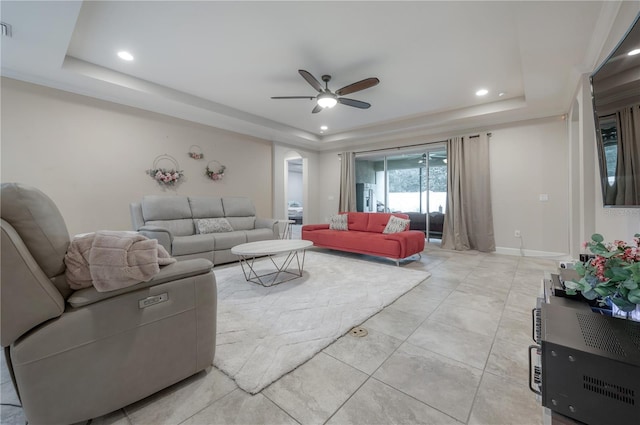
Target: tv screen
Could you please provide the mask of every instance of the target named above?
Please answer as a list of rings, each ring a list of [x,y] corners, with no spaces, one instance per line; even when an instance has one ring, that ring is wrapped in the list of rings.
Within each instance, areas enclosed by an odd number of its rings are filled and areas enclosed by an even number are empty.
[[[640,207],[640,30],[639,15],[625,36],[606,60],[591,76],[591,84],[602,191],[605,207]]]

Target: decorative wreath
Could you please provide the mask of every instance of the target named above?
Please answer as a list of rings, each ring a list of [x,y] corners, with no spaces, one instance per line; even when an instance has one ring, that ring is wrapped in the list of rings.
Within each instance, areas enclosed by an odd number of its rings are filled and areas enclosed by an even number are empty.
[[[225,169],[226,171],[226,166],[222,165],[218,161],[212,160],[207,165],[205,174],[211,179],[214,180],[221,180],[224,175]],[[215,166],[213,168],[209,166],[213,163],[215,163]]]
[[[188,155],[193,159],[197,160],[205,158],[204,157],[204,155],[200,146],[196,145],[191,145],[189,149]]]
[[[161,185],[166,185],[168,186],[176,184],[184,175],[183,171],[179,170],[179,166],[177,160],[168,154],[164,154],[156,157],[154,161],[151,169],[147,170],[147,174],[149,175]],[[171,168],[167,168],[159,167],[159,161],[169,161],[174,166]]]

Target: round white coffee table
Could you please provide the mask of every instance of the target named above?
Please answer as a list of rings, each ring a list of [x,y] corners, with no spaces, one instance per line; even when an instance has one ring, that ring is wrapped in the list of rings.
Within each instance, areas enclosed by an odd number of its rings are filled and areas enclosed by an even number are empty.
[[[231,249],[232,254],[240,256],[240,263],[246,280],[267,287],[282,283],[302,276],[305,256],[305,250],[313,245],[312,241],[300,240],[270,240],[253,242],[237,245]],[[270,271],[260,274],[255,268],[255,261],[257,257],[263,257],[267,256],[275,267],[275,271]],[[279,254],[286,254],[283,260],[279,265],[275,257]],[[294,259],[296,267],[290,270],[289,268]],[[301,258],[298,254],[302,252]]]

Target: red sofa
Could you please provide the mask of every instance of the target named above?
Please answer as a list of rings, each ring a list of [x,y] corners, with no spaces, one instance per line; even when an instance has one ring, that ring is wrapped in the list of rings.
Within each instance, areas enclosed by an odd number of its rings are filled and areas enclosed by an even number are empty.
[[[399,266],[399,260],[415,254],[419,254],[423,251],[425,244],[425,236],[423,232],[415,230],[406,230],[401,232],[388,234],[382,233],[385,228],[390,216],[394,215],[400,218],[408,219],[408,215],[400,213],[380,213],[348,212],[348,231],[330,230],[328,224],[322,224],[302,225],[302,239],[312,241],[317,246],[332,249],[389,258],[395,260]]]

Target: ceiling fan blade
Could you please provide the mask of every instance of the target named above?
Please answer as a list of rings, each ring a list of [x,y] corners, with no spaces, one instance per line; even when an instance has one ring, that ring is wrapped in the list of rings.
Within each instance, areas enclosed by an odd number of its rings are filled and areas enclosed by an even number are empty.
[[[371,105],[368,103],[362,101],[346,98],[338,98],[337,100],[339,104],[340,103],[345,105],[363,109],[368,109]]]
[[[299,70],[300,75],[315,89],[320,93],[324,92],[324,90],[320,82],[311,74],[307,71],[305,70]]]
[[[271,97],[271,99],[308,99],[312,100],[317,98],[310,96],[274,96],[276,97]]]
[[[346,86],[339,89],[334,93],[340,96],[345,95],[366,89],[374,86],[379,83],[379,79],[374,77],[372,78],[368,78]]]
[[[312,111],[312,113],[317,113],[323,110],[324,108],[323,109],[320,105],[316,105]]]

